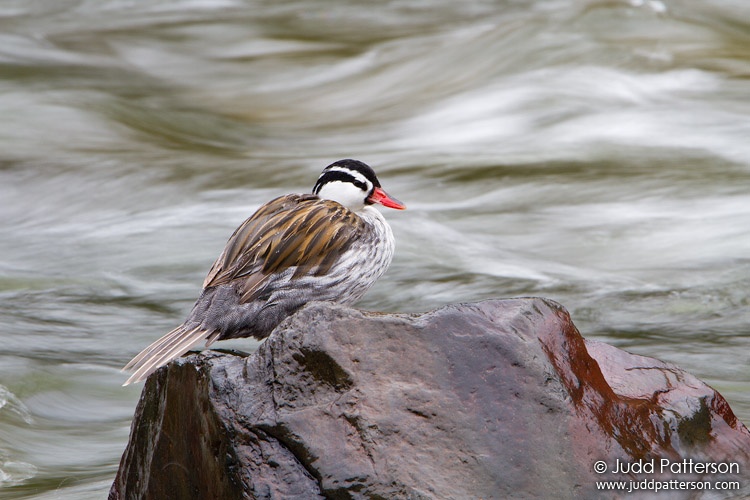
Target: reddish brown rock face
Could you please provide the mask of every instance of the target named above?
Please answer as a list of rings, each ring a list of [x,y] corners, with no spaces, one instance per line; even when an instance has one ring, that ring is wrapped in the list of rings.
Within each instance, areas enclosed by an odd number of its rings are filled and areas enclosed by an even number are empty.
[[[249,357],[215,353],[188,356],[153,375],[144,387],[128,445],[109,498],[176,498],[175,494],[222,498],[607,498],[625,493],[596,491],[596,480],[704,480],[703,474],[667,471],[658,473],[664,464],[679,464],[684,460],[736,463],[742,474],[711,475],[710,480],[739,481],[747,494],[750,482],[744,475],[750,464],[750,435],[719,394],[678,367],[581,338],[563,307],[543,299],[514,299],[450,306],[420,315],[368,314],[331,304],[312,304],[285,322]],[[657,471],[625,474],[612,472],[620,464],[654,465]],[[604,461],[608,470],[600,475],[593,472],[596,461]]]

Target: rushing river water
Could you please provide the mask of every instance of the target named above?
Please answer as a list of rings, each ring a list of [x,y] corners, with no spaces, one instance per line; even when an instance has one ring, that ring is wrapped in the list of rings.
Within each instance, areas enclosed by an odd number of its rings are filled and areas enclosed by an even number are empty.
[[[453,302],[516,296],[545,296],[565,304],[582,333],[634,352],[675,362],[719,389],[742,420],[750,422],[750,5],[746,0],[669,0],[403,1],[381,2],[193,0],[1,0],[0,7],[0,494],[4,498],[104,498],[115,473],[142,385],[123,388],[120,367],[147,344],[181,322],[197,295],[204,276],[234,228],[260,204],[279,194],[310,190],[321,168],[339,158],[354,157],[374,166],[387,190],[410,207],[406,212],[386,211],[397,239],[397,254],[389,272],[360,304],[368,310],[419,312]],[[254,341],[232,343],[250,351]]]

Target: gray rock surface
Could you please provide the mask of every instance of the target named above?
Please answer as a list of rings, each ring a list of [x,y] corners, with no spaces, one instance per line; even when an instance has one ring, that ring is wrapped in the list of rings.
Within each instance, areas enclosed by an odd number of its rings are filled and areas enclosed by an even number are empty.
[[[602,343],[583,340],[562,306],[544,299],[512,299],[449,306],[420,315],[373,314],[327,303],[312,303],[281,324],[251,356],[212,352],[187,356],[154,373],[147,382],[137,408],[129,442],[110,493],[110,499],[155,498],[277,498],[281,499],[346,498],[481,499],[504,498],[614,498],[625,492],[597,492],[596,481],[654,479],[658,481],[707,479],[698,474],[674,473],[658,474],[660,460],[738,463],[741,475],[712,475],[709,480],[739,481],[745,489],[709,495],[712,499],[749,493],[745,472],[750,464],[750,434],[721,396],[699,380],[670,363],[631,354]],[[655,474],[613,474],[618,460],[627,463],[656,461]],[[657,498],[694,498],[696,491],[673,491]],[[597,475],[592,467],[597,460],[606,462],[609,471]]]

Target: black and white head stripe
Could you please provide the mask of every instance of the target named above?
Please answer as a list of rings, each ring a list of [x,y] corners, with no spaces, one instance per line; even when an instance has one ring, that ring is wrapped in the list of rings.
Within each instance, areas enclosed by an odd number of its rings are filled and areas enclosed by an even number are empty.
[[[348,182],[359,188],[366,193],[370,193],[374,187],[381,187],[381,186],[372,168],[360,161],[350,159],[346,159],[335,162],[324,169],[317,181],[313,189],[313,194],[319,194],[321,188],[326,184],[332,182]]]

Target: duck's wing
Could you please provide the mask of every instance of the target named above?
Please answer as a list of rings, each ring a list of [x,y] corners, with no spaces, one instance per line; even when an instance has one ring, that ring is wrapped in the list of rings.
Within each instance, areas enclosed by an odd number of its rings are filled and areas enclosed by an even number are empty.
[[[262,206],[249,218],[241,224],[229,239],[224,250],[210,270],[203,284],[204,288],[233,283],[237,286],[243,303],[254,300],[267,284],[269,277],[294,268],[293,278],[308,274],[318,275],[325,274],[350,246],[364,227],[363,221],[353,212],[336,202],[321,199],[314,195],[287,195],[275,199]]]

